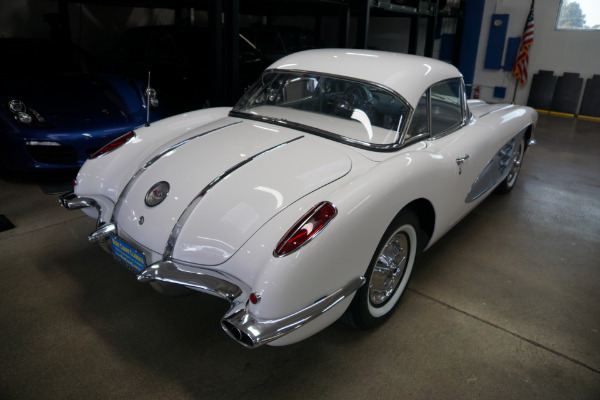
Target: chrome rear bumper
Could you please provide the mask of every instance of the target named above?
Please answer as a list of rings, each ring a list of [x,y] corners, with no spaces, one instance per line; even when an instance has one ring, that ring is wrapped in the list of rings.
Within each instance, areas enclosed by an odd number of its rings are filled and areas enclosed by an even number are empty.
[[[183,270],[171,261],[154,263],[138,275],[138,280],[142,282],[156,280],[188,286],[200,291],[219,296],[231,302],[231,307],[221,320],[221,325],[227,334],[245,347],[254,348],[275,340],[300,328],[326,312],[337,304],[351,295],[364,284],[365,278],[361,276],[352,280],[342,287],[308,306],[288,316],[272,319],[261,318],[254,315],[249,311],[248,300],[251,290],[248,286],[227,275],[210,270],[194,267],[199,272],[191,272]]]
[[[170,260],[156,262],[143,270],[136,276],[139,282],[159,281],[186,286],[202,292],[218,296],[230,302],[231,307],[221,320],[221,325],[227,334],[245,347],[254,348],[278,339],[301,328],[353,294],[365,283],[365,278],[360,276],[353,279],[345,285],[293,314],[279,318],[269,319],[257,317],[249,311],[249,297],[251,293],[251,288],[243,282],[228,274],[194,265],[189,266]],[[98,212],[97,229],[88,236],[89,241],[103,246],[107,244],[111,234],[117,234],[117,226],[113,223],[106,223],[101,220],[101,207],[94,199],[76,196],[73,192],[60,196],[60,204],[68,210],[81,209],[87,207],[94,207]],[[112,252],[111,248],[107,245],[107,251]]]
[[[302,327],[326,312],[349,296],[355,293],[365,282],[365,278],[361,276],[354,279],[332,293],[301,310],[288,316],[272,319],[265,319],[254,316],[243,303],[233,304],[231,308],[222,319],[221,324],[228,335],[246,347],[254,348],[280,338]]]

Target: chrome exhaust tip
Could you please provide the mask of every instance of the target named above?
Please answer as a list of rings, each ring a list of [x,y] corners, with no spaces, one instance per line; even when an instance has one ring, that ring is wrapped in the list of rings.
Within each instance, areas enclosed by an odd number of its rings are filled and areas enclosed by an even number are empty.
[[[228,335],[239,343],[248,348],[255,348],[256,345],[248,334],[236,327],[230,322],[225,320],[221,320],[221,325],[224,330]]]

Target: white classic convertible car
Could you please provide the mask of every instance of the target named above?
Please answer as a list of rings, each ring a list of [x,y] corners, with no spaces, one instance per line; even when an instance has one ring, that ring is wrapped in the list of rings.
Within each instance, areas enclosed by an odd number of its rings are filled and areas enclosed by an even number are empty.
[[[406,289],[418,253],[433,244],[492,191],[508,192],[515,184],[526,148],[534,143],[533,130],[538,116],[532,108],[510,105],[493,105],[467,100],[461,74],[452,66],[430,58],[363,50],[330,49],[306,51],[288,56],[270,66],[234,107],[199,110],[169,118],[135,130],[104,147],[85,163],[75,181],[74,192],[61,196],[61,202],[67,209],[80,209],[97,220],[96,229],[88,239],[101,244],[136,274],[139,281],[152,283],[158,290],[185,288],[220,296],[232,304],[220,323],[224,330],[243,346],[286,345],[307,338],[342,317],[360,329],[376,327],[390,316]]]

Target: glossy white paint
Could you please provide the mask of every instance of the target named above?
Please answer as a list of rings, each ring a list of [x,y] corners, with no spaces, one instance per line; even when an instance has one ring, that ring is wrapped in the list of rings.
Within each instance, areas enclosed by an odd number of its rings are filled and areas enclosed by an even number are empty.
[[[95,195],[101,194],[115,203],[119,195],[132,176],[156,153],[167,144],[174,143],[184,138],[193,136],[193,132],[200,127],[208,130],[211,122],[227,116],[231,108],[215,108],[196,111],[165,119],[154,123],[149,127],[141,127],[136,130],[136,137],[116,152],[105,154],[90,162],[95,167],[81,169],[78,174],[77,179],[78,184],[75,188],[75,193],[80,196]],[[143,137],[138,133],[143,132]]]
[[[217,265],[226,261],[262,226],[279,212],[305,195],[347,174],[351,167],[350,158],[332,146],[319,146],[309,137],[305,137],[270,151],[233,173],[226,179],[208,192],[191,214],[187,223],[183,227],[173,255],[174,258],[205,265]],[[234,128],[241,130],[248,129],[243,124]]]
[[[486,196],[466,204],[465,199],[474,181],[502,146],[536,121],[536,114],[530,108],[473,103],[473,116],[462,129],[434,140],[423,140],[393,152],[375,152],[276,125],[227,116],[228,109],[203,110],[167,119],[136,131],[136,138],[116,151],[87,162],[78,175],[77,195],[90,197],[102,203],[103,217],[107,221],[114,217],[121,235],[149,252],[152,263],[160,259],[176,224],[193,203],[178,234],[173,253],[174,260],[186,261],[180,268],[193,273],[198,266],[233,276],[262,297],[258,305],[248,304],[249,312],[260,318],[278,318],[295,313],[364,274],[381,237],[398,212],[417,200],[429,203],[436,214],[430,245],[435,242]],[[416,101],[431,83],[459,75],[455,69],[439,61],[378,52],[331,50],[296,54],[283,59],[272,67],[321,71],[367,79],[390,86],[411,102]],[[308,210],[323,200],[332,201],[339,213],[318,236],[296,252],[281,258],[273,256],[274,247],[288,229]],[[285,344],[305,338],[328,325],[342,314],[351,299],[347,299],[314,321],[272,343]],[[163,180],[170,183],[172,189],[164,202],[152,209],[144,204],[144,197],[152,185]],[[456,158],[468,156],[459,175]],[[114,205],[126,187],[127,191],[112,217]],[[380,71],[372,71],[371,60],[383,65]],[[216,178],[217,182],[204,196],[198,197]],[[354,124],[357,130],[365,130],[360,124]]]
[[[167,152],[133,180],[127,197],[123,202],[117,220],[119,228],[133,238],[144,237],[149,232],[153,233],[142,242],[151,250],[162,253],[171,231],[168,227],[172,228],[191,202],[196,198],[209,183],[221,175],[229,168],[256,154],[299,136],[294,132],[278,135],[272,132],[255,128],[250,124],[229,118],[219,121],[223,128],[191,140],[187,143]],[[169,194],[164,202],[156,207],[150,208],[144,204],[144,198],[148,190],[158,181],[168,181],[171,186]],[[144,222],[141,226],[138,219],[144,215]],[[240,125],[249,132],[240,132]],[[230,235],[228,241],[234,238]]]

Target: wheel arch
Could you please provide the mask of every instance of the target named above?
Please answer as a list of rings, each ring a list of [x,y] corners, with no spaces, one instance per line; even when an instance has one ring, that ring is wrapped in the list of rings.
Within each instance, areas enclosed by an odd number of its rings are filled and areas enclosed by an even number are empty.
[[[526,129],[525,134],[524,132],[525,148],[525,150],[526,152],[530,145],[530,140],[532,139],[533,133],[533,125],[529,125]]]
[[[421,231],[422,241],[421,250],[426,248],[433,234],[435,223],[435,219],[436,217],[434,208],[431,202],[424,198],[420,198],[414,200],[403,207],[401,211],[397,214],[396,218],[401,214],[407,210],[413,211],[416,215],[419,221]]]

